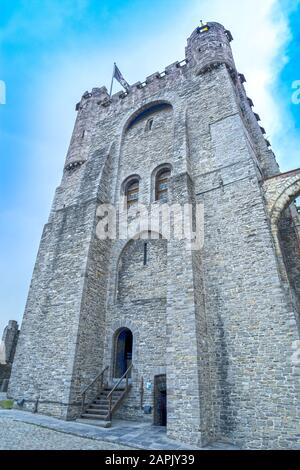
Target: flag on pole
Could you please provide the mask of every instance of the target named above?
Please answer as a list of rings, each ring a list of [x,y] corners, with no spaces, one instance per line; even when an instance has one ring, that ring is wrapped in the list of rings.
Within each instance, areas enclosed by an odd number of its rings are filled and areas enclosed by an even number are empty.
[[[127,93],[130,89],[130,86],[123,76],[116,64],[115,62],[114,65],[113,74],[112,78],[110,94],[111,96],[112,91],[113,79],[116,79],[126,91]]]

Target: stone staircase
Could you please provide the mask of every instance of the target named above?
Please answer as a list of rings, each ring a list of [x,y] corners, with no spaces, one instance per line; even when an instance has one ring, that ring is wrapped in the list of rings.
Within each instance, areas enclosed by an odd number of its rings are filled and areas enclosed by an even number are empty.
[[[86,424],[94,425],[107,428],[111,426],[111,420],[109,408],[109,399],[107,398],[108,394],[112,391],[113,387],[106,386],[96,398],[86,409],[76,421],[81,423]],[[112,412],[115,412],[119,406],[120,406],[128,392],[124,387],[122,389],[121,387],[115,389],[112,395]]]
[[[82,423],[95,425],[103,427],[110,427],[113,414],[121,404],[129,392],[131,385],[129,377],[133,366],[130,363],[130,365],[122,377],[115,382],[109,383],[109,381],[104,380],[104,374],[108,372],[109,367],[107,365],[82,392],[82,415],[75,421]],[[87,404],[86,401],[87,391],[92,389],[96,385],[98,389],[98,393],[95,394],[95,399]]]

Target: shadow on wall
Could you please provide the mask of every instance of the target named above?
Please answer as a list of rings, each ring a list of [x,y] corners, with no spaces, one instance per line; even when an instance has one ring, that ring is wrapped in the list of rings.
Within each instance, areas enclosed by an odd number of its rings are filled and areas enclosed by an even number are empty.
[[[217,328],[220,344],[220,349],[221,353],[218,359],[219,381],[219,393],[221,394],[220,401],[220,431],[222,435],[229,435],[235,428],[235,420],[232,413],[231,404],[231,384],[229,381],[228,376],[229,360],[227,351],[227,347],[225,335],[224,326],[220,312],[217,315]]]

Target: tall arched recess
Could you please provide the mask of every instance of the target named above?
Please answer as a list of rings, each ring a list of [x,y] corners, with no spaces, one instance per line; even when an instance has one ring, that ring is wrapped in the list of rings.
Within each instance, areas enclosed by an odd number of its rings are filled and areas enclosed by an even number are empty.
[[[272,232],[273,232],[275,244],[279,259],[282,261],[279,267],[282,275],[289,283],[295,305],[299,315],[298,320],[300,327],[300,228],[300,216],[295,205],[295,200],[300,194],[300,169],[289,172],[280,174],[266,180],[264,184],[265,193],[270,219]]]
[[[143,232],[127,242],[119,256],[117,268],[117,277],[116,302],[121,308],[121,305],[144,300],[150,301],[154,299],[165,299],[167,295],[167,240],[158,233],[154,232],[148,232],[148,234]]]
[[[135,174],[144,175],[140,181],[139,196],[139,201],[143,204],[149,204],[151,197],[149,186],[150,180],[153,169],[163,163],[172,164],[174,157],[174,114],[172,105],[166,101],[154,101],[139,108],[129,116],[124,125],[123,130],[120,148],[116,194],[117,199],[121,191],[123,181],[131,175]]]

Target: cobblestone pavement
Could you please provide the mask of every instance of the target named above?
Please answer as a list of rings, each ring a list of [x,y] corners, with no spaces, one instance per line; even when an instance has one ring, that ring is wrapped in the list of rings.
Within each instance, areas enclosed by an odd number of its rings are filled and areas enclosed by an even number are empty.
[[[148,424],[118,420],[113,422],[113,427],[106,429],[89,425],[77,423],[73,421],[63,421],[51,417],[15,410],[0,410],[0,449],[101,449],[105,450],[130,449],[169,450],[197,450],[197,448],[180,443],[167,438],[165,428],[154,426]],[[217,443],[202,450],[210,450],[237,449],[232,445]]]
[[[131,448],[125,446],[77,436],[65,434],[51,429],[41,427],[37,425],[16,421],[10,418],[4,418],[0,417],[0,450],[126,450]]]

